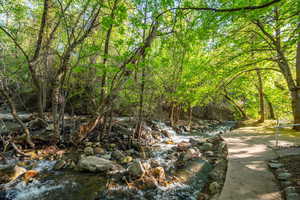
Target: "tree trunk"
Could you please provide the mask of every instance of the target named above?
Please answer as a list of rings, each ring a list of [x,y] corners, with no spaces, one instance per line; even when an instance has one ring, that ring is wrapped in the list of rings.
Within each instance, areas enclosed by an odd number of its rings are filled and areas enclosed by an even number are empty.
[[[264,100],[263,83],[261,75],[261,72],[258,70],[256,70],[257,75],[258,79],[258,87],[259,99],[260,115],[260,120],[259,118],[258,122],[264,122],[265,118],[265,111]]]
[[[9,94],[9,93],[6,89],[4,85],[3,84],[0,88],[0,91],[1,95],[5,97],[6,101],[7,101],[11,111],[11,113],[13,117],[18,123],[22,128],[24,132],[25,138],[26,141],[28,145],[32,148],[35,146],[31,139],[30,134],[30,132],[26,125],[23,122],[19,116],[18,116],[15,105],[12,99]]]
[[[274,109],[272,103],[269,99],[267,95],[265,93],[264,95],[265,99],[268,106],[269,114],[268,118],[271,119],[275,119],[275,114]]]
[[[226,94],[224,96],[233,106],[236,110],[240,113],[243,120],[248,119],[249,119],[245,111],[232,99]]]
[[[297,47],[296,64],[296,87],[295,91],[292,91],[292,100],[293,110],[294,120],[294,124],[300,124],[300,37],[298,40]],[[294,129],[296,130],[300,130],[300,126],[295,126]]]

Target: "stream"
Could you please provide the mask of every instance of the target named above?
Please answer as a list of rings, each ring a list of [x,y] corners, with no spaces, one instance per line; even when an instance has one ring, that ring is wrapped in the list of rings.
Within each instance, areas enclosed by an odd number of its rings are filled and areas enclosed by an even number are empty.
[[[204,159],[199,158],[194,160],[192,164],[198,169],[188,181],[171,183],[166,186],[158,186],[154,189],[141,190],[129,188],[127,185],[117,185],[108,191],[106,186],[108,181],[107,177],[97,173],[80,172],[73,170],[54,170],[55,161],[41,160],[32,160],[30,164],[23,167],[29,170],[35,170],[39,172],[39,177],[26,184],[25,182],[19,179],[6,184],[0,185],[0,200],[84,200],[93,200],[97,199],[106,200],[124,200],[128,199],[135,200],[141,200],[145,199],[154,200],[158,199],[163,200],[196,200],[199,193],[202,189],[207,180],[208,173],[212,170],[213,166]],[[151,158],[143,161],[148,162],[154,160],[165,169],[166,174],[187,173],[176,169],[174,165],[177,159],[174,155],[174,149],[179,143],[188,142],[192,139],[210,138],[229,131],[235,126],[235,122],[230,121],[213,125],[208,125],[205,131],[195,130],[188,132],[182,131],[178,133],[171,127],[162,122],[156,121],[152,123],[162,132],[167,132],[170,137],[163,137],[160,141],[153,144]],[[187,170],[193,171],[194,167]]]

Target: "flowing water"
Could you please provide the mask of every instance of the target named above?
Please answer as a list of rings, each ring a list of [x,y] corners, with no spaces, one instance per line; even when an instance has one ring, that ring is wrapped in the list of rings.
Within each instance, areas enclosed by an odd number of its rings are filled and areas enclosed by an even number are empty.
[[[155,189],[143,191],[139,190],[132,190],[125,186],[120,185],[109,191],[106,190],[107,179],[100,174],[84,173],[66,170],[62,171],[55,171],[53,168],[55,161],[33,161],[34,167],[28,168],[39,171],[39,178],[27,184],[23,181],[19,181],[0,186],[0,200],[87,200],[101,199],[106,200],[120,200],[133,199],[141,200],[145,199],[154,200],[158,199],[163,200],[196,200],[197,195],[202,189],[208,174],[212,167],[207,161],[199,159],[195,162],[195,166],[203,166],[202,170],[198,173],[194,174],[192,178],[186,183],[182,183],[176,182],[165,187],[159,186]],[[234,122],[229,122],[212,126],[208,126],[206,130],[201,132],[195,131],[188,133],[183,131],[182,134],[178,134],[172,128],[161,122],[153,122],[160,131],[165,131],[169,133],[170,138],[163,138],[160,142],[153,145],[152,159],[156,161],[167,170],[174,168],[174,158],[170,158],[170,154],[175,152],[171,149],[179,143],[184,141],[188,142],[192,138],[196,138],[211,137],[230,130],[234,126]],[[166,140],[172,140],[173,144],[166,144]],[[4,188],[1,193],[1,187]]]

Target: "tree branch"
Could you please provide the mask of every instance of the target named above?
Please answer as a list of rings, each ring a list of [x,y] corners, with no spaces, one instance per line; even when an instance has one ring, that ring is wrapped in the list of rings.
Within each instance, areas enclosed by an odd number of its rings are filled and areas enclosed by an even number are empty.
[[[255,6],[249,6],[243,7],[231,8],[225,9],[227,8],[218,8],[200,7],[182,7],[172,8],[165,11],[159,14],[156,18],[158,18],[160,17],[166,13],[175,10],[187,10],[204,11],[222,12],[233,12],[249,10],[253,10],[265,8],[270,6],[276,3],[282,1],[280,0],[274,0],[267,3],[261,5]]]

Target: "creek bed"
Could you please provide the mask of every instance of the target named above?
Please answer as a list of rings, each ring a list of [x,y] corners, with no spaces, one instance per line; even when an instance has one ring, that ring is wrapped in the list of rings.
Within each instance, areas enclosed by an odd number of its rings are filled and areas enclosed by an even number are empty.
[[[165,170],[167,175],[183,176],[187,180],[180,182],[174,182],[165,186],[158,185],[155,189],[147,189],[145,190],[133,189],[125,185],[120,184],[107,191],[107,186],[108,178],[102,174],[94,173],[79,172],[72,170],[67,170],[57,171],[53,169],[55,161],[40,160],[35,162],[35,167],[29,168],[39,171],[39,177],[26,185],[24,181],[19,179],[15,182],[4,185],[0,185],[0,200],[75,200],[93,200],[97,199],[106,200],[123,200],[132,199],[141,200],[145,199],[154,200],[158,199],[165,200],[196,200],[199,194],[207,182],[209,172],[213,169],[213,165],[200,157],[192,160],[187,169],[176,169],[175,164],[176,158],[170,156],[178,144],[184,142],[188,142],[192,139],[210,138],[230,130],[234,127],[235,123],[231,122],[222,123],[215,125],[209,126],[202,132],[195,130],[191,132],[184,132],[177,134],[175,130],[164,123],[155,121],[157,122],[153,122],[160,131],[164,131],[168,133],[169,137],[163,138],[152,146],[152,160],[156,160]],[[169,145],[167,141],[173,141]]]

